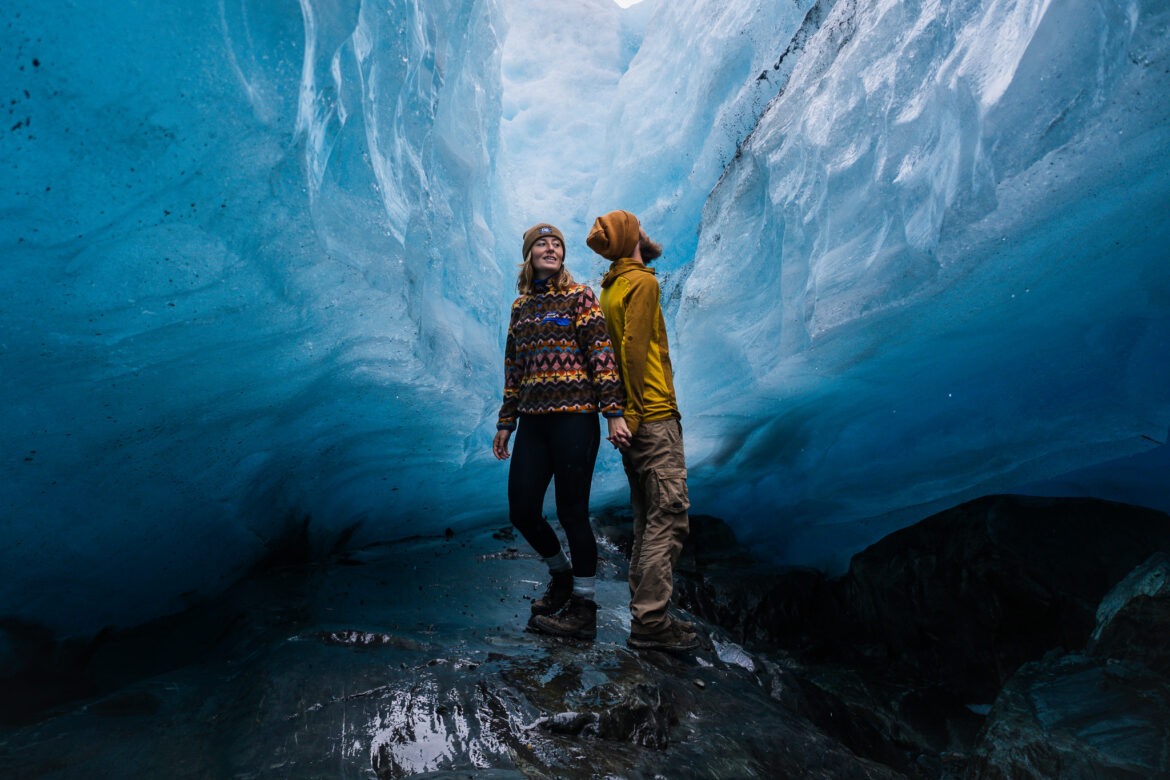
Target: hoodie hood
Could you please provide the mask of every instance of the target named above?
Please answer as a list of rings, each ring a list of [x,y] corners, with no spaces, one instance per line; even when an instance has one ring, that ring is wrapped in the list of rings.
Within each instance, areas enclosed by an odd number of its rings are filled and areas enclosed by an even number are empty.
[[[655,270],[646,266],[638,261],[628,257],[614,261],[609,270],[602,279],[601,283],[602,289],[609,286],[618,278],[633,273],[643,272],[651,274],[655,274]]]
[[[600,255],[612,261],[631,256],[637,245],[640,233],[640,226],[638,220],[632,213],[617,209],[595,219],[586,242],[591,249]]]

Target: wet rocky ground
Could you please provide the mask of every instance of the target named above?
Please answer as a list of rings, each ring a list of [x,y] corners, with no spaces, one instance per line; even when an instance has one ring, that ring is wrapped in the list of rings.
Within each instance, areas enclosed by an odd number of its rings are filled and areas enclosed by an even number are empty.
[[[529,602],[543,590],[544,568],[507,528],[373,546],[324,561],[269,566],[207,605],[130,630],[111,631],[86,643],[59,644],[32,626],[5,623],[11,671],[0,682],[0,778],[395,778],[400,777],[793,778],[1141,778],[1170,776],[1170,557],[1170,516],[1104,502],[991,497],[959,507],[892,535],[855,558],[848,574],[832,579],[812,570],[776,571],[754,561],[715,518],[698,517],[678,574],[678,600],[705,640],[699,651],[679,656],[628,650],[625,573],[628,521],[600,516],[599,633],[596,643],[552,639],[524,631]]]

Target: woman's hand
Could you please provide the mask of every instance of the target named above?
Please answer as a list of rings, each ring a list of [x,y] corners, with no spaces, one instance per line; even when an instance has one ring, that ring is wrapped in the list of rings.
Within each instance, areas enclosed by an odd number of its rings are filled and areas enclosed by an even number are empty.
[[[508,444],[512,431],[505,429],[499,429],[495,435],[492,444],[492,452],[497,459],[502,461],[508,459],[509,455]]]
[[[607,421],[609,434],[606,439],[617,449],[623,450],[628,447],[632,439],[632,437],[624,417],[609,417]]]

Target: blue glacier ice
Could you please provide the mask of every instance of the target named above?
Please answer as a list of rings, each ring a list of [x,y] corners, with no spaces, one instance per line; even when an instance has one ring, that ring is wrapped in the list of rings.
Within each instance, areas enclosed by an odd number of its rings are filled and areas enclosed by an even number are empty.
[[[781,96],[771,103],[705,203],[698,252],[680,294],[678,370],[690,397],[705,399],[691,426],[697,461],[711,463],[709,486],[732,504],[755,509],[746,537],[796,561],[849,551],[941,505],[1141,452],[1166,442],[1170,418],[1170,294],[1167,145],[1170,115],[1166,6],[1156,3],[883,3],[837,3],[808,43]],[[1170,504],[1170,477],[1153,472],[1154,484],[1125,498]],[[1073,494],[1097,493],[1091,481],[1068,486]]]
[[[575,275],[596,283],[603,267],[582,241],[592,216],[614,207],[632,209],[667,250],[660,264],[686,434],[694,509],[724,517],[757,552],[778,561],[835,567],[880,535],[968,497],[1003,490],[1092,494],[1170,509],[1165,448],[1170,421],[1170,8],[1154,0],[798,1],[792,3],[649,0],[622,10],[608,0],[405,0],[73,4],[14,0],[5,7],[0,78],[9,118],[3,148],[0,382],[4,393],[0,613],[77,635],[175,610],[223,587],[303,530],[315,551],[502,521],[506,470],[488,452],[500,392],[503,336],[523,227],[544,219],[564,228]],[[594,504],[621,506],[625,491],[616,454],[601,454]]]

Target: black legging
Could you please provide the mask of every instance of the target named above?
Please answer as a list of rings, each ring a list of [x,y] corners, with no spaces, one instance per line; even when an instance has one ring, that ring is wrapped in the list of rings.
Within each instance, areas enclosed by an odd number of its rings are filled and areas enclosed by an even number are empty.
[[[597,562],[596,541],[589,523],[588,503],[592,477],[600,439],[598,416],[590,413],[553,413],[536,415],[520,415],[509,470],[508,493],[511,522],[541,557],[552,557],[560,551],[560,544],[554,531],[542,514],[543,499],[550,481],[554,476],[557,514],[568,540],[574,577],[591,577],[595,575]]]

